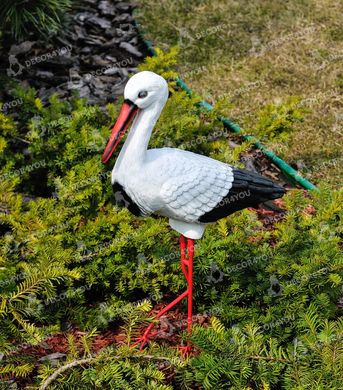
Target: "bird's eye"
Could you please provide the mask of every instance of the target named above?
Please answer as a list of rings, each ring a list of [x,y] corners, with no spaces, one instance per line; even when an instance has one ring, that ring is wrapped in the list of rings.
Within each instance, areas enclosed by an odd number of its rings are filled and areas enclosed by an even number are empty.
[[[140,91],[138,95],[139,98],[145,98],[148,94],[148,92],[146,91]]]

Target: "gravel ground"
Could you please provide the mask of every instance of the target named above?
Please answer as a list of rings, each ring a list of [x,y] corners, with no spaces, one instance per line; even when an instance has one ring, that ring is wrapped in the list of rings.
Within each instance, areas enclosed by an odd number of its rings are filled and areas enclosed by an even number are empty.
[[[90,104],[98,104],[103,105],[114,100],[123,93],[124,86],[130,74],[136,72],[136,68],[146,55],[144,44],[139,36],[132,17],[133,5],[126,2],[115,2],[111,0],[86,0],[81,4],[75,5],[72,11],[66,16],[65,27],[60,35],[49,39],[49,43],[35,39],[33,35],[21,43],[12,44],[8,41],[0,52],[2,74],[6,74],[9,78],[18,80],[24,85],[29,85],[37,89],[39,97],[45,102],[53,93],[58,92],[61,98],[67,98],[76,93],[81,97],[87,98]]]

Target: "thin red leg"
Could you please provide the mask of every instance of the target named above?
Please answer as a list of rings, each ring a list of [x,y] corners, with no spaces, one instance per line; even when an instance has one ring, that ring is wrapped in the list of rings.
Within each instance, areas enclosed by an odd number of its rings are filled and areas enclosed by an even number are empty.
[[[189,238],[187,242],[188,256],[188,312],[187,325],[187,329],[189,333],[191,332],[192,318],[192,308],[193,296],[192,298],[193,290],[193,266],[194,244],[194,240],[190,239]]]
[[[189,334],[191,334],[192,318],[192,307],[193,299],[192,295],[193,291],[193,267],[194,245],[194,240],[190,239],[187,239],[187,249],[188,259],[187,263],[188,275],[187,279],[188,283],[188,303],[187,326],[187,330]],[[187,341],[187,345],[179,347],[180,350],[183,356],[189,355],[191,351],[191,345],[189,341]]]
[[[188,284],[188,288],[184,292],[165,307],[158,313],[156,317],[159,318],[182,300],[183,298],[188,297],[188,305],[187,328],[188,332],[191,332],[192,316],[192,298],[193,282],[192,278],[193,274],[193,266],[194,244],[194,240],[188,239],[181,234],[180,241],[181,267]],[[134,345],[140,344],[140,350],[142,350],[149,339],[149,334],[154,326],[154,323],[150,323],[143,334]],[[185,348],[188,348],[186,352],[189,350],[189,345]],[[187,259],[186,256],[186,250],[187,252]]]
[[[186,258],[187,242],[187,238],[182,235],[181,234],[180,241],[180,246],[181,264],[182,270],[187,281],[188,283],[188,273],[187,269],[188,265],[188,262]]]
[[[169,310],[184,298],[188,295],[188,290],[184,292],[165,307],[156,315],[156,318],[160,318],[162,316]],[[141,338],[138,339],[140,340],[132,345],[136,345],[140,343],[141,343],[140,348],[141,351],[148,340],[149,333],[150,333],[155,324],[154,323],[150,323],[143,334]]]

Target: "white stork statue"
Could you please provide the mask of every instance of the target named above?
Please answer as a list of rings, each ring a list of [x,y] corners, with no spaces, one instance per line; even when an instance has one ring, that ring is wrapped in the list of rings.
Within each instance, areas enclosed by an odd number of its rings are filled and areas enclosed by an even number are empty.
[[[115,163],[112,173],[112,184],[116,197],[124,201],[126,207],[136,216],[148,216],[152,214],[168,217],[170,225],[174,230],[180,233],[181,266],[188,284],[187,290],[159,312],[157,319],[184,298],[188,296],[188,306],[187,327],[190,332],[192,320],[192,289],[194,240],[201,238],[207,225],[246,207],[255,207],[260,203],[281,197],[285,193],[284,189],[269,179],[255,173],[235,168],[229,165],[205,156],[182,150],[168,147],[148,150],[148,144],[153,129],[168,98],[168,85],[164,78],[152,72],[143,71],[130,78],[125,87],[124,96],[125,100],[102,157],[102,162],[106,164],[131,123],[131,129]],[[153,323],[151,323],[139,340],[141,350],[148,341]]]

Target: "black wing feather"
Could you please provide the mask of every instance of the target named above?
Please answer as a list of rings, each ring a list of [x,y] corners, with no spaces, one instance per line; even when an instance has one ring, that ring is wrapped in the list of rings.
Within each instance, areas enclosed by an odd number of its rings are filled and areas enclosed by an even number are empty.
[[[199,218],[199,222],[206,223],[210,223],[225,217],[235,212],[248,207],[256,207],[261,203],[282,197],[286,192],[284,188],[275,183],[270,179],[256,173],[241,169],[233,168],[233,175],[234,179],[231,188],[226,196],[210,211],[206,213]]]
[[[143,214],[142,213],[139,207],[131,198],[126,192],[124,188],[119,182],[112,183],[112,187],[114,195],[114,200],[117,205],[123,207],[127,208],[130,212],[136,216],[140,216]]]

